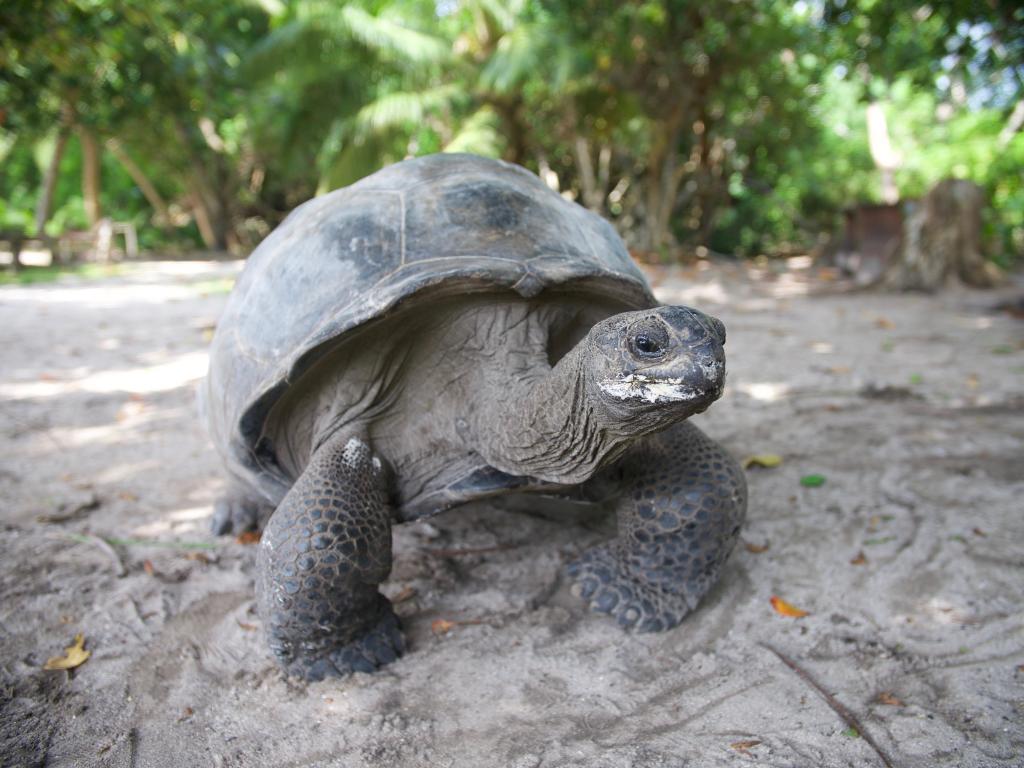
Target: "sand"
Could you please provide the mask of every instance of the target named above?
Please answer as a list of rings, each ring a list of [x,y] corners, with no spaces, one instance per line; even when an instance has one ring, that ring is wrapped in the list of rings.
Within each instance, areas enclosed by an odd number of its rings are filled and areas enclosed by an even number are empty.
[[[194,413],[194,388],[205,370],[205,347],[238,266],[235,262],[143,262],[106,279],[0,289],[0,659],[0,748],[5,766],[477,766],[625,768],[756,765],[777,766],[1022,766],[1024,758],[1024,325],[994,305],[1022,292],[1021,283],[993,293],[952,290],[937,297],[861,293],[821,296],[804,271],[718,266],[653,274],[662,301],[695,305],[724,319],[729,331],[727,393],[698,423],[739,457],[770,453],[783,457],[777,468],[751,468],[749,523],[719,585],[678,629],[655,635],[628,635],[572,598],[561,569],[579,550],[612,534],[612,520],[536,500],[468,507],[396,530],[396,562],[386,593],[397,598],[409,641],[407,656],[379,673],[307,685],[282,678],[264,648],[252,595],[255,546],[209,536],[206,521],[221,484],[216,458]],[[79,632],[92,656],[73,673],[42,670]],[[770,604],[773,594],[810,613],[801,619],[780,615]],[[860,737],[809,680],[862,723]],[[801,477],[824,476],[823,486],[804,487]]]

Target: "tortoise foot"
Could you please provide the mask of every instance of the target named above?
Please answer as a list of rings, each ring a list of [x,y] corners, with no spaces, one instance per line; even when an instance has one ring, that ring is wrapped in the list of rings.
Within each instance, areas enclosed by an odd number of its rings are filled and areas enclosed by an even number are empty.
[[[606,544],[590,549],[567,567],[568,575],[573,581],[571,592],[587,602],[591,610],[611,615],[624,628],[643,633],[661,631],[672,628],[679,624],[691,608],[683,596],[665,592],[647,583],[640,577],[629,572],[613,549],[613,545]]]
[[[380,618],[366,633],[345,644],[332,648],[319,648],[314,652],[297,654],[286,664],[286,673],[312,682],[332,677],[345,677],[355,672],[372,673],[396,660],[404,653],[405,645],[398,618],[388,605]]]
[[[246,498],[229,494],[222,497],[216,502],[210,524],[211,532],[215,535],[238,535],[247,531],[259,529],[264,505]]]

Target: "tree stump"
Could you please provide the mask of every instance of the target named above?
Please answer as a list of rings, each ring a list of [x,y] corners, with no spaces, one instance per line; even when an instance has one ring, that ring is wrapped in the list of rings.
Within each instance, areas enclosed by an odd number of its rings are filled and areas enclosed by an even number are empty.
[[[1001,271],[985,258],[981,246],[981,215],[984,202],[983,192],[978,185],[964,180],[948,179],[938,183],[906,218],[902,243],[897,258],[887,271],[883,282],[889,287],[904,290],[936,291],[948,283],[958,279],[969,286],[990,287],[1001,281]]]

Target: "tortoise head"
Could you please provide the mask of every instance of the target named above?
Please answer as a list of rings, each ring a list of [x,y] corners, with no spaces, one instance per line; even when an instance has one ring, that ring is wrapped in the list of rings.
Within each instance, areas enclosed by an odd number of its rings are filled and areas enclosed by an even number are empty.
[[[619,314],[596,324],[588,335],[590,350],[588,365],[592,383],[591,396],[610,426],[626,433],[643,434],[660,429],[707,409],[722,393],[725,380],[725,327],[719,320],[694,309],[680,306],[665,306],[649,310]]]

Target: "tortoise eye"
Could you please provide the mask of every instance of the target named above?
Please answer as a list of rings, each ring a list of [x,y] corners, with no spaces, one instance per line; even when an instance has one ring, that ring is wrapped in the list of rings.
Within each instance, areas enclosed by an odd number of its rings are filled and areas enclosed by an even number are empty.
[[[635,338],[634,344],[638,351],[646,355],[651,355],[659,353],[661,350],[661,346],[644,334],[642,334]]]
[[[662,357],[665,353],[668,343],[667,333],[663,329],[655,327],[642,329],[632,334],[629,341],[632,353],[638,358],[647,359],[654,359]]]

